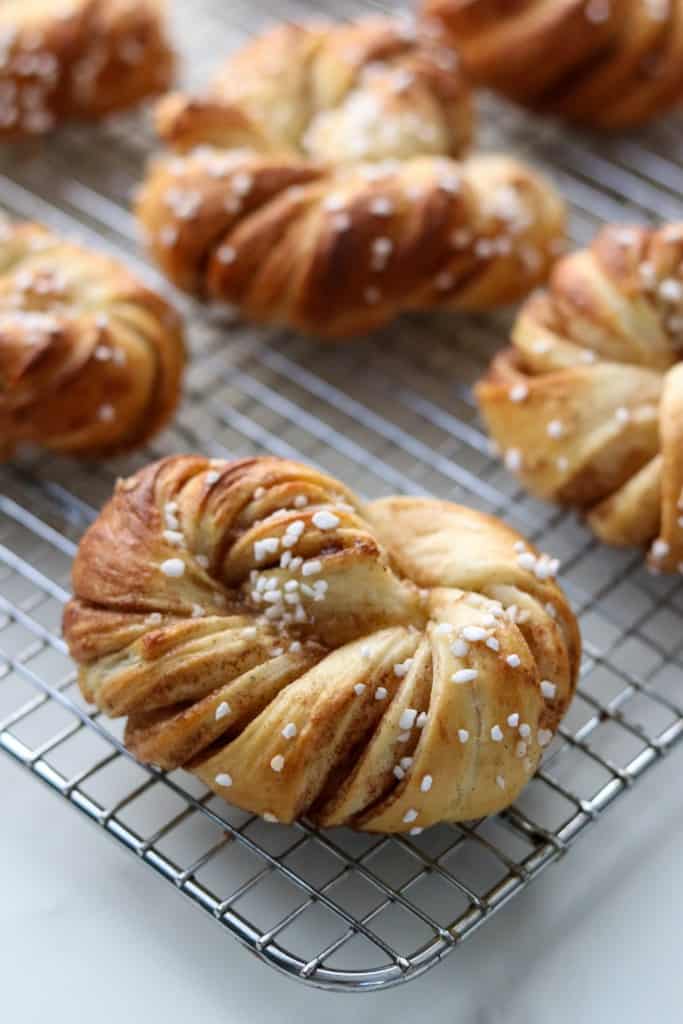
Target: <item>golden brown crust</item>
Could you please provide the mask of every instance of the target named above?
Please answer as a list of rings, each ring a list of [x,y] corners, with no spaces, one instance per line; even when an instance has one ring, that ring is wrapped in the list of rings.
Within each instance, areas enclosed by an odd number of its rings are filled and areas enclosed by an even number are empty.
[[[554,577],[557,565],[526,546],[515,532],[497,520],[453,504],[425,499],[388,498],[365,507],[339,482],[303,465],[269,457],[226,462],[178,455],[149,466],[123,482],[82,541],[73,570],[74,598],[65,611],[64,629],[85,697],[113,716],[127,715],[126,743],[137,756],[169,768],[184,766],[237,806],[286,822],[306,813],[323,825],[347,824],[371,831],[408,831],[441,821],[473,818],[499,810],[513,800],[534,771],[574,692],[580,654],[578,626]]]
[[[564,207],[549,185],[519,162],[500,156],[455,162],[470,138],[470,113],[468,91],[449,54],[422,37],[409,38],[397,20],[369,19],[348,25],[279,27],[254,41],[232,58],[208,95],[198,99],[175,94],[160,102],[157,119],[160,135],[177,154],[154,163],[136,207],[155,259],[177,285],[200,296],[233,304],[254,320],[289,325],[320,336],[341,336],[364,332],[386,323],[403,311],[428,308],[482,309],[516,300],[545,277],[564,230]]]
[[[505,454],[506,463],[536,495],[580,507],[588,513],[588,522],[603,541],[623,545],[652,543],[650,565],[660,570],[681,571],[683,564],[683,375],[680,359],[683,346],[683,225],[671,225],[660,229],[607,227],[597,236],[591,248],[566,256],[554,270],[548,291],[532,297],[522,309],[513,333],[514,348],[500,353],[477,388],[477,397],[488,429]]]
[[[471,79],[535,109],[552,112],[594,127],[614,130],[636,125],[679,105],[683,99],[683,0],[503,0],[423,0],[422,14],[442,42],[456,48]]]
[[[139,446],[168,420],[178,401],[184,355],[180,321],[171,307],[159,296],[147,289],[119,264],[101,255],[64,241],[42,227],[28,223],[0,229],[0,454],[8,458],[17,444],[27,441],[56,451],[85,455],[108,455]]]
[[[6,0],[0,7],[0,139],[46,133],[62,120],[99,118],[112,112],[126,109],[168,88],[173,78],[174,56],[164,31],[164,0],[61,0]]]

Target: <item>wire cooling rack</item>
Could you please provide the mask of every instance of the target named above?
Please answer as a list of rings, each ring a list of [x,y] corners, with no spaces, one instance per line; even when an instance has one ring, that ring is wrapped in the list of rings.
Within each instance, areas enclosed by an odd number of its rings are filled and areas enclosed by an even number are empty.
[[[265,962],[317,986],[350,991],[382,988],[415,977],[437,963],[568,849],[639,776],[667,753],[683,733],[681,670],[683,589],[678,578],[648,576],[638,553],[604,549],[573,516],[527,498],[489,455],[469,388],[506,335],[506,317],[415,316],[354,345],[324,346],[281,332],[213,322],[205,312],[186,303],[193,356],[184,404],[176,424],[142,454],[100,465],[34,454],[0,471],[0,749],[200,906]],[[345,830],[316,831],[304,821],[290,827],[270,824],[226,805],[184,772],[163,773],[136,763],[122,747],[119,728],[82,704],[60,632],[61,609],[68,596],[70,564],[78,538],[112,488],[113,482],[153,457],[179,450],[234,456],[267,451],[315,462],[370,497],[395,492],[435,494],[499,514],[564,561],[563,582],[580,616],[586,646],[578,695],[539,772],[513,808],[491,820],[429,829],[419,837],[372,837]],[[683,219],[683,120],[675,116],[635,137],[607,140],[575,135],[484,98],[480,131],[484,147],[512,148],[549,171],[571,204],[573,241],[585,242],[603,220]],[[159,285],[155,273],[141,265],[128,200],[154,142],[133,117],[102,128],[69,129],[55,141],[6,149],[0,156],[0,204],[13,216],[33,218],[127,258]],[[206,54],[221,54],[273,14],[262,0],[196,0],[190,6],[177,2],[176,27],[196,83],[208,75]],[[276,5],[279,18],[320,14],[320,6],[301,0]],[[365,9],[347,2],[345,15]]]

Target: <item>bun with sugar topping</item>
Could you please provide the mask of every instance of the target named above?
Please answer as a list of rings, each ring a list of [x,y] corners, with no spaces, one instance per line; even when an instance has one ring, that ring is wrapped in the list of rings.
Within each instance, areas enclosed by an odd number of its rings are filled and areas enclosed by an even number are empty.
[[[555,579],[557,562],[536,552],[500,520],[458,505],[430,499],[391,497],[365,505],[338,481],[304,465],[268,456],[231,462],[178,455],[150,465],[117,485],[116,493],[81,542],[73,570],[74,598],[65,610],[64,629],[85,697],[111,716],[127,716],[126,745],[143,761],[189,770],[232,803],[269,819],[288,822],[305,815],[322,826],[343,825],[374,832],[417,832],[434,823],[476,818],[510,805],[534,772],[574,693],[581,647],[576,621]]]
[[[0,227],[0,456],[9,457],[18,443],[35,443],[56,452],[84,455],[109,455],[136,447],[155,434],[170,417],[178,401],[184,358],[181,324],[172,307],[130,275],[124,267],[102,255],[63,240],[38,225],[27,223]]]
[[[421,14],[435,39],[457,51],[471,79],[533,109],[559,115],[595,128],[616,130],[638,125],[683,103],[683,0],[423,0]]]
[[[0,139],[46,133],[64,120],[89,120],[132,107],[147,97],[166,90],[173,78],[174,58],[164,30],[164,0],[4,0],[0,5]]]
[[[160,101],[157,118],[160,135],[174,153],[154,162],[136,207],[153,256],[173,282],[195,295],[233,305],[252,320],[286,325],[320,336],[348,336],[379,327],[404,311],[434,308],[480,310],[515,301],[544,279],[564,233],[564,207],[552,188],[529,168],[507,156],[482,156],[460,161],[471,135],[470,93],[453,55],[399,20],[372,18],[345,25],[287,25],[270,30],[232,57],[207,94],[196,98],[175,94]]]
[[[610,226],[602,230],[589,248],[569,254],[554,268],[548,290],[533,296],[522,309],[512,334],[513,347],[497,355],[477,390],[478,402],[492,436],[504,452],[506,463],[534,494],[585,510],[589,524],[602,540],[615,545],[650,545],[650,563],[654,569],[683,572],[683,258],[683,223],[659,228]]]

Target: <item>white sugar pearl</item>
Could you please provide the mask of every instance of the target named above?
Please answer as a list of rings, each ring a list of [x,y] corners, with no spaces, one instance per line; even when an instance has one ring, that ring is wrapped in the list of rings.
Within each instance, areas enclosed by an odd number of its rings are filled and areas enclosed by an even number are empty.
[[[543,696],[547,699],[552,699],[555,697],[557,686],[551,682],[547,680],[542,680],[540,684],[540,689]]]
[[[417,819],[418,815],[418,811],[415,809],[408,809],[405,813],[402,819],[404,823],[411,823]]]
[[[217,258],[219,262],[225,265],[228,265],[234,262],[236,258],[236,250],[231,246],[226,244],[220,247],[217,251]]]
[[[462,635],[465,640],[474,643],[482,641],[486,639],[488,635],[485,629],[477,626],[465,626],[462,631]]]
[[[370,212],[377,216],[390,216],[394,209],[394,206],[391,200],[386,197],[375,197],[369,204]]]
[[[469,738],[469,731],[465,729],[458,729],[458,735],[459,741],[463,744],[467,742]]]
[[[458,684],[464,684],[472,682],[478,677],[478,671],[474,669],[461,669],[451,675],[451,682]]]
[[[528,397],[529,389],[525,384],[518,384],[513,386],[508,393],[508,397],[512,402],[517,403],[524,401]]]
[[[302,576],[307,577],[320,573],[322,570],[322,562],[317,559],[312,559],[304,562],[301,569]]]
[[[662,281],[658,289],[658,295],[667,302],[676,303],[683,301],[683,283],[680,282],[673,278],[667,278]]]
[[[507,469],[511,472],[516,472],[520,470],[522,466],[522,454],[520,449],[512,448],[507,450],[504,457],[504,462]]]
[[[291,722],[285,725],[281,732],[282,736],[286,739],[290,739],[294,738],[297,734],[297,727],[295,723]]]
[[[215,781],[217,785],[224,787],[228,787],[232,786],[233,781],[231,776],[227,773],[220,773],[215,776]]]
[[[278,754],[273,757],[270,762],[270,766],[273,771],[277,773],[281,772],[284,766],[284,759],[283,755]]]
[[[346,204],[346,200],[344,196],[337,194],[331,194],[324,199],[322,205],[324,209],[330,212],[337,212],[343,209]]]
[[[416,709],[408,708],[403,711],[399,721],[399,726],[401,730],[410,730],[414,725],[418,713]]]
[[[180,558],[171,558],[162,562],[160,567],[163,574],[171,578],[179,578],[183,576],[185,571],[185,564]]]
[[[465,658],[469,652],[469,646],[466,641],[462,639],[458,639],[452,644],[450,649],[453,655],[458,658]]]
[[[662,559],[667,557],[670,551],[670,547],[668,543],[661,539],[656,539],[652,545],[651,552],[652,557],[656,559]]]
[[[233,176],[232,183],[232,190],[238,195],[243,196],[248,194],[252,187],[253,183],[253,176],[249,173],[245,171],[240,171]]]
[[[375,691],[375,700],[384,700],[387,696],[388,692],[385,687],[378,687]]]
[[[365,691],[367,685],[360,683],[354,684],[354,691],[356,695],[361,696]]]
[[[590,0],[585,9],[585,16],[587,20],[595,24],[599,24],[606,21],[609,17],[610,11],[610,0]]]
[[[334,529],[340,525],[341,520],[335,515],[327,510],[320,510],[313,515],[312,520],[314,525],[319,529],[325,531]]]
[[[231,709],[227,702],[221,702],[218,706],[215,713],[215,717],[216,721],[218,721],[230,714]]]
[[[431,775],[427,774],[422,778],[420,785],[420,790],[423,792],[428,792],[432,788],[433,780]]]
[[[278,538],[275,537],[271,538],[264,538],[253,543],[253,550],[255,561],[263,561],[267,554],[273,554],[277,552],[280,542]]]
[[[499,725],[495,724],[490,731],[491,739],[495,742],[499,742],[503,740],[503,733]]]
[[[519,735],[526,739],[530,737],[531,733],[531,726],[527,723],[522,723],[519,727]]]
[[[519,717],[520,717],[518,713],[513,713],[508,716],[507,721],[508,725],[513,728],[517,727],[519,723]]]

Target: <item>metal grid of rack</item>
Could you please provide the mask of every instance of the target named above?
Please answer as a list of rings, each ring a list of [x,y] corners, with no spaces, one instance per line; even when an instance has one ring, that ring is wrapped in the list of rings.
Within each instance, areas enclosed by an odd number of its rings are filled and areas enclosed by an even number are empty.
[[[572,515],[527,498],[488,453],[469,388],[507,332],[507,317],[413,316],[354,346],[322,346],[286,333],[221,322],[182,299],[189,321],[192,360],[183,407],[174,426],[144,452],[112,462],[91,464],[35,454],[0,470],[0,749],[186,895],[266,962],[311,984],[350,991],[376,989],[413,978],[440,961],[553,861],[682,736],[683,589],[678,578],[649,576],[638,552],[605,550]],[[120,744],[121,729],[84,705],[59,631],[76,540],[111,490],[114,480],[152,458],[176,450],[198,450],[225,457],[269,451],[318,463],[369,497],[394,492],[437,494],[503,516],[545,549],[563,558],[563,583],[580,617],[586,647],[578,695],[539,772],[513,808],[491,820],[429,829],[419,837],[377,837],[341,830],[317,831],[305,823],[274,825],[228,806],[183,772],[164,773],[136,763]],[[603,220],[683,219],[683,119],[673,117],[636,137],[596,140],[541,122],[484,97],[481,115],[481,144],[515,150],[547,170],[563,190],[571,206],[573,241],[586,241]],[[154,284],[162,283],[141,260],[127,203],[154,143],[131,117],[98,129],[67,129],[52,143],[12,148],[0,154],[0,205],[12,216],[34,218],[132,261]],[[274,14],[262,0],[233,0],[229,10],[212,0],[199,0],[175,15],[195,82],[207,77],[206,53],[219,54]],[[319,14],[320,4],[289,0],[277,3],[278,18]],[[346,3],[344,15],[368,9],[368,4]]]

